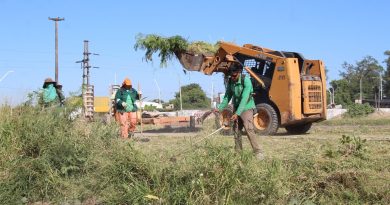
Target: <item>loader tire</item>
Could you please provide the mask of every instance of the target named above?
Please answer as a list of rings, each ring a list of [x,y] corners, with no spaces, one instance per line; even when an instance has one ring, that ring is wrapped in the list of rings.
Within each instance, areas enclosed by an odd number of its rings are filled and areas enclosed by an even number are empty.
[[[312,123],[304,123],[306,124],[294,125],[286,126],[285,129],[286,129],[288,134],[303,134],[307,133],[310,129],[312,125]]]
[[[274,135],[276,134],[279,127],[279,122],[278,115],[275,109],[270,105],[266,103],[261,103],[256,105],[257,113],[254,117],[253,122],[255,130],[255,132],[261,135]]]

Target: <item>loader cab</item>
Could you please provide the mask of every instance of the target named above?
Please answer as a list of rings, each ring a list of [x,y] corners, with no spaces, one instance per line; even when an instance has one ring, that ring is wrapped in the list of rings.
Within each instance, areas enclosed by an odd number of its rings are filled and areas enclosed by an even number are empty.
[[[265,89],[261,87],[261,86],[255,79],[251,78],[252,83],[254,91],[254,96],[255,102],[256,104],[266,102],[270,101],[269,100],[269,92],[270,86],[271,88],[273,73],[274,75],[275,64],[270,61],[262,59],[257,58],[253,58],[253,56],[249,56],[241,55],[240,54],[236,56],[238,60],[244,64],[244,66],[248,67],[260,77],[264,82],[266,87]],[[248,73],[244,73],[245,75],[250,76]]]

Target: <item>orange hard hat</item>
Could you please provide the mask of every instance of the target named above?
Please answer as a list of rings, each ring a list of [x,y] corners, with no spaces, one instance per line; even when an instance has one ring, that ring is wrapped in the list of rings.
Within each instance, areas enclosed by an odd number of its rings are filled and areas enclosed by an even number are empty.
[[[131,86],[132,84],[132,83],[130,79],[126,77],[122,84],[122,86],[126,86],[124,85]]]

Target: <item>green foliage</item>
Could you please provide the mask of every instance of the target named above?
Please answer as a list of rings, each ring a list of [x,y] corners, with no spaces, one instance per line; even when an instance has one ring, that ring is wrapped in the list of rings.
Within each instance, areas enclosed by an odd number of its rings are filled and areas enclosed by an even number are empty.
[[[164,37],[154,34],[142,35],[144,34],[138,34],[136,37],[136,42],[134,46],[135,50],[141,49],[142,50],[146,50],[144,59],[145,58],[146,62],[153,60],[153,54],[158,53],[158,57],[160,58],[160,67],[166,67],[168,61],[172,60],[173,57],[178,55],[187,51],[195,53],[206,54],[212,54],[216,52],[219,47],[218,43],[214,45],[201,41],[188,42],[186,39],[178,35],[170,37]]]
[[[339,147],[339,153],[343,156],[349,156],[351,155],[363,158],[367,151],[366,146],[366,139],[362,139],[359,137],[352,136],[352,137],[348,135],[342,135],[342,137],[340,140],[341,145]]]
[[[23,104],[27,106],[34,106],[36,105],[43,106],[44,102],[43,101],[43,93],[41,89],[37,89],[36,91],[33,91],[27,94],[27,99]]]
[[[351,90],[351,88],[349,82],[345,79],[342,79],[338,80],[334,80],[330,83],[334,89],[335,91],[335,102],[336,104],[340,104],[344,107],[354,102],[354,94],[356,91]]]
[[[160,67],[167,67],[167,61],[172,59],[175,54],[183,52],[187,49],[188,45],[187,40],[180,36],[174,36],[167,38],[162,37],[154,34],[144,35],[139,33],[136,37],[136,44],[134,45],[134,49],[137,50],[139,49],[146,50],[145,57],[146,62],[152,61],[153,54],[159,52],[158,56],[161,58],[160,63]]]
[[[148,111],[152,111],[156,110],[156,106],[150,105],[145,105],[143,110]]]
[[[324,158],[318,154],[331,145],[318,147],[313,145],[310,140],[298,141],[300,145],[308,143],[301,151],[297,145],[292,150],[277,150],[277,152],[292,152],[281,157],[270,155],[263,161],[257,161],[250,150],[239,153],[234,152],[232,147],[222,143],[214,144],[210,141],[193,148],[190,152],[180,156],[175,163],[168,161],[169,157],[180,152],[170,152],[168,147],[163,153],[152,149],[148,150],[137,142],[118,139],[118,127],[115,123],[105,124],[98,122],[68,121],[66,109],[41,110],[28,106],[21,106],[12,110],[10,106],[1,106],[0,112],[0,204],[185,204],[389,204],[387,178],[387,159],[376,158],[364,150],[370,148],[369,144],[357,137],[343,137],[340,141],[339,148],[333,158]],[[374,183],[373,173],[380,176],[378,182]],[[381,152],[387,152],[387,147],[383,146]],[[210,131],[206,130],[199,135],[203,136]],[[163,148],[173,141],[168,141]],[[369,159],[361,158],[362,154]],[[290,141],[283,140],[283,144]]]
[[[18,204],[22,198],[27,198],[30,202],[53,199],[60,197],[64,197],[72,191],[67,189],[68,184],[64,180],[80,177],[91,171],[90,160],[93,156],[94,149],[98,147],[94,143],[95,139],[90,138],[92,127],[80,121],[72,122],[68,120],[68,114],[65,109],[52,108],[43,110],[39,107],[21,106],[11,110],[7,110],[1,113],[0,119],[1,137],[0,152],[4,158],[0,162],[2,168],[0,172],[6,173],[0,181],[0,204]],[[100,133],[98,138],[103,138],[106,131],[100,126],[93,127],[94,133]],[[108,134],[112,136],[113,130]]]
[[[363,103],[365,104],[352,104],[348,105],[347,109],[346,116],[351,117],[358,117],[367,116],[369,114],[374,112],[374,108],[369,105],[368,103]]]
[[[208,108],[210,105],[210,99],[208,98],[207,97],[205,93],[199,85],[199,84],[194,83],[192,84],[186,85],[181,87],[182,99],[182,103],[183,109],[197,109]],[[169,103],[173,103],[176,110],[181,108],[180,107],[180,94],[178,91],[175,95],[175,99],[174,99]]]
[[[366,159],[368,154],[367,147],[367,141],[366,139],[362,139],[359,137],[346,135],[342,135],[342,136],[339,140],[339,142],[338,149],[336,150],[332,148],[327,146],[325,150],[325,156],[329,157],[330,158],[347,157],[354,156],[352,157],[357,157],[362,159]]]
[[[377,74],[383,71],[383,69],[380,65],[376,59],[370,56],[366,56],[361,60],[354,65],[346,62],[342,65],[343,69],[340,73],[341,78],[343,79],[331,81],[330,83],[335,90],[335,104],[341,104],[345,106],[350,104],[360,97],[360,81],[362,78],[362,89],[363,99],[374,99],[374,94],[373,89],[375,85],[379,84],[379,74]],[[373,84],[372,82],[378,82]]]

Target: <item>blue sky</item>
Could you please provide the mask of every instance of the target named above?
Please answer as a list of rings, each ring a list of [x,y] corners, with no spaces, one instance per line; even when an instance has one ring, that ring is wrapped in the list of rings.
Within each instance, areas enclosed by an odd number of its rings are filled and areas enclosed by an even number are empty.
[[[390,1],[339,1],[335,0],[321,1],[292,0],[256,1],[207,1],[203,0],[193,1],[127,1],[23,0],[0,0],[0,78],[9,70],[14,70],[0,84],[0,102],[8,101],[14,104],[23,101],[27,93],[41,87],[43,80],[47,77],[54,77],[54,23],[48,17],[64,17],[65,21],[59,22],[59,80],[64,86],[65,94],[79,89],[82,82],[82,71],[76,61],[82,59],[83,40],[90,40],[90,52],[100,53],[100,56],[91,56],[91,64],[100,68],[91,70],[91,82],[95,85],[96,96],[107,96],[110,84],[115,82],[115,73],[119,84],[126,75],[130,77],[135,85],[140,85],[144,95],[149,99],[158,98],[155,79],[161,88],[162,98],[166,100],[171,99],[178,90],[180,78],[182,84],[199,83],[209,96],[214,83],[215,92],[224,91],[221,75],[206,76],[199,73],[184,74],[179,63],[175,61],[169,63],[168,68],[161,69],[157,58],[153,64],[142,61],[143,51],[134,51],[135,36],[139,33],[149,34],[153,33],[166,36],[181,35],[191,40],[202,40],[214,43],[219,40],[231,41],[241,45],[247,43],[259,45],[276,50],[301,52],[306,58],[323,60],[328,68],[330,80],[337,79],[341,64],[345,61],[353,63],[369,54],[381,62],[385,59],[383,52],[390,49],[390,29],[389,25],[390,15]]]

